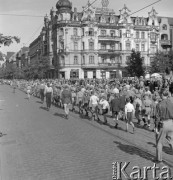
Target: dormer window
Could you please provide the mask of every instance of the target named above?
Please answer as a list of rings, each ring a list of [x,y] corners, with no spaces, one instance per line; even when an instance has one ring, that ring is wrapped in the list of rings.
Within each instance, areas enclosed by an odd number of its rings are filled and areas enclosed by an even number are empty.
[[[131,37],[130,32],[128,29],[126,32],[126,37],[130,38]]]
[[[162,30],[167,30],[167,25],[165,23],[162,27]]]
[[[73,31],[74,36],[77,36],[78,32],[77,34],[77,28],[74,28]]]
[[[89,36],[94,36],[94,29],[93,28],[89,28],[89,33],[88,31]]]

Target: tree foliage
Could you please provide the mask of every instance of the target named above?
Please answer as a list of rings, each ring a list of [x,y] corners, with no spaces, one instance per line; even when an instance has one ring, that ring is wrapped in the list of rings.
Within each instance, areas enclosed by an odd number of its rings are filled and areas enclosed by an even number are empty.
[[[20,38],[16,36],[5,36],[2,34],[0,34],[0,44],[5,45],[3,46],[8,46],[12,44],[14,41],[18,43],[20,43]]]
[[[141,56],[140,52],[137,52],[134,50],[133,49],[130,57],[127,61],[126,63],[127,65],[126,69],[129,75],[129,76],[133,77],[137,76],[138,77],[143,76],[145,71],[145,67],[143,65],[143,58]]]
[[[155,72],[159,73],[163,73],[167,72],[165,73],[169,74],[170,70],[173,70],[173,51],[169,51],[168,53],[161,52],[157,52],[154,57],[152,61],[150,62],[151,68],[151,73],[155,73]]]

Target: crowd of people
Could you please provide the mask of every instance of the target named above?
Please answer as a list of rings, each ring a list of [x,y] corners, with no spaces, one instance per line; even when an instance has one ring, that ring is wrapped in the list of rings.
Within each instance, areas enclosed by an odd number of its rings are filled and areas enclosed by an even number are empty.
[[[35,96],[40,98],[42,103],[46,102],[46,105],[48,112],[52,104],[64,109],[65,119],[70,119],[69,113],[70,111],[78,110],[78,113],[88,117],[91,121],[93,119],[104,124],[108,123],[107,119],[108,113],[111,113],[112,120],[114,121],[114,127],[118,128],[119,124],[119,120],[123,120],[126,125],[126,131],[129,132],[129,125],[132,125],[132,133],[134,133],[138,125],[148,129],[156,133],[157,155],[157,160],[162,162],[162,151],[163,141],[166,137],[173,149],[173,78],[155,78],[145,79],[142,77],[138,78],[128,78],[107,80],[103,79],[63,80],[54,79],[56,80],[32,80],[30,81],[22,80],[4,81],[12,86],[14,90],[18,88],[26,92],[29,101],[31,95]],[[155,124],[154,128],[151,129],[151,123]],[[134,119],[137,119],[137,125],[134,124]]]

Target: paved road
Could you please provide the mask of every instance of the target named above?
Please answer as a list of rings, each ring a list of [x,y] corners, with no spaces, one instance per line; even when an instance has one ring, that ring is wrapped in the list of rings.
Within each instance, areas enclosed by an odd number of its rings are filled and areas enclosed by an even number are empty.
[[[4,136],[0,138],[0,176],[1,180],[111,180],[113,175],[112,162],[130,162],[130,165],[126,168],[127,173],[132,172],[132,168],[135,166],[142,168],[146,166],[153,166],[152,158],[154,158],[155,152],[154,144],[155,145],[154,135],[152,132],[138,128],[134,134],[124,132],[125,126],[124,122],[120,122],[120,128],[117,130],[111,127],[113,120],[109,119],[110,126],[101,125],[96,122],[83,118],[80,118],[78,114],[71,113],[69,120],[63,119],[63,110],[58,108],[52,107],[49,112],[45,110],[45,105],[40,104],[39,99],[33,97],[28,101],[25,94],[19,90],[14,94],[9,86],[1,85],[0,88],[0,129],[4,134]],[[173,156],[166,145],[164,149],[164,157],[166,165],[172,168],[173,162]],[[149,179],[151,179],[151,172],[149,172]],[[122,180],[124,177],[122,174]]]

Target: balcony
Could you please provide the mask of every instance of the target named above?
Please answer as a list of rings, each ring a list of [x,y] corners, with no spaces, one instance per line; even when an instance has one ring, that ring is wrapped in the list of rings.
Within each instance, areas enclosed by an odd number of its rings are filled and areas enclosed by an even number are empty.
[[[161,46],[166,47],[170,48],[169,47],[171,48],[172,47],[171,42],[170,40],[165,40],[164,39],[160,40],[160,42]]]
[[[119,36],[112,36],[106,35],[104,36],[100,35],[99,37],[98,35],[98,40],[101,41],[120,41],[121,39],[121,37]]]
[[[99,67],[102,68],[120,68],[121,67],[121,63],[99,63]]]
[[[106,55],[104,54],[113,55],[120,55],[121,50],[105,49],[99,49],[98,53],[101,55]]]
[[[71,39],[74,41],[77,41],[81,39],[81,37],[77,35],[71,35]]]

